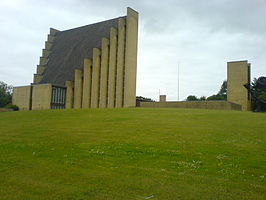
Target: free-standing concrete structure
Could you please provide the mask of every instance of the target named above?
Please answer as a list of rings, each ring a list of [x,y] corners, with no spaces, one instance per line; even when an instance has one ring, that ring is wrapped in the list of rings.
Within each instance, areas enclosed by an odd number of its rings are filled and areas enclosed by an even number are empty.
[[[27,90],[23,87],[15,87],[14,92],[13,103],[26,109],[40,109],[59,108],[53,106],[51,101],[54,97],[52,92],[43,91],[49,84],[50,91],[57,86],[64,89],[63,95],[66,108],[105,108],[136,107],[136,81],[137,59],[138,27],[138,13],[131,8],[127,8],[127,15],[113,19],[85,26],[63,31],[59,31],[55,29],[51,28],[41,56],[39,64],[34,75],[33,86],[27,86]],[[38,107],[36,104],[34,94],[41,94],[38,98]],[[41,99],[46,99],[43,103],[45,105],[41,105]],[[47,99],[50,99],[48,104]]]
[[[249,61],[236,61],[232,62],[228,62],[227,65],[227,101],[241,105],[243,111],[251,110],[251,100],[249,92],[248,92],[244,86],[244,84],[250,84],[250,63],[247,62]]]

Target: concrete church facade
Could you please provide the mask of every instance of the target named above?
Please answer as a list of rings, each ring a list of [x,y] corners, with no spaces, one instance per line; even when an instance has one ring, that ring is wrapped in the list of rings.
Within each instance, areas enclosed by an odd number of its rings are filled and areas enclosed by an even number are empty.
[[[33,82],[30,86],[15,87],[13,91],[13,104],[17,105],[22,110],[55,109],[70,108],[111,108],[132,107],[136,107],[136,83],[137,61],[138,25],[138,13],[131,8],[127,8],[127,15],[113,19],[85,26],[64,31],[59,31],[55,29],[51,28],[36,71]]]

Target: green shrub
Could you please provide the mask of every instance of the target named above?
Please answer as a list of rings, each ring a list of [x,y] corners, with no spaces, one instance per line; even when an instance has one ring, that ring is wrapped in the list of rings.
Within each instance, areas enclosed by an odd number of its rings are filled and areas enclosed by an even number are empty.
[[[20,108],[16,105],[11,104],[7,104],[5,107],[5,108],[12,109],[14,111],[18,111],[19,109]]]

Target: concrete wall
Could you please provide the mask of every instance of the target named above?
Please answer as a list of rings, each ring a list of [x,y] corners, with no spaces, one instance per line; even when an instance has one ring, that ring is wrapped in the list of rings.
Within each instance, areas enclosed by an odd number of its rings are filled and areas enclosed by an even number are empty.
[[[72,94],[74,93],[73,90],[73,82],[71,81],[66,81],[66,85],[65,83],[66,87],[66,108],[68,109],[73,108],[74,95]]]
[[[14,87],[13,89],[12,104],[16,105],[18,106],[20,110],[30,110],[31,108],[31,97],[32,87],[30,86],[23,86],[19,87]]]
[[[185,108],[202,109],[206,109],[225,110],[241,110],[241,105],[236,104],[225,101],[181,101],[177,102],[140,102],[140,107],[160,108]]]
[[[40,84],[38,85],[33,85],[32,88],[32,110],[37,110],[50,109],[51,107],[51,101],[52,89],[52,85],[50,84]]]
[[[83,74],[82,70],[76,69],[75,72],[74,90],[74,108],[81,108],[82,102],[82,92],[83,82],[82,78],[83,80],[82,74]]]
[[[247,111],[247,110],[251,110],[251,105],[250,98],[248,92],[244,86],[243,85],[247,83],[250,83],[250,64],[246,61],[237,61],[235,62],[228,62],[227,65],[227,101],[238,104],[242,105],[242,110]]]
[[[159,97],[159,101],[162,102],[166,102],[166,95],[160,95]]]
[[[137,62],[137,54],[138,32],[138,13],[132,9],[131,8],[127,8],[126,29],[126,39],[125,60],[125,67],[124,88],[124,107],[135,107],[136,105],[136,84]]]

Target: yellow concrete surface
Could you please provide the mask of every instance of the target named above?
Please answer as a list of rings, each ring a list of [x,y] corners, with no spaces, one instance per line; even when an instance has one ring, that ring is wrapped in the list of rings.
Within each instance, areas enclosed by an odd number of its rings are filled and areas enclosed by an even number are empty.
[[[32,110],[37,110],[50,109],[51,107],[51,101],[52,89],[52,85],[50,84],[40,84],[38,85],[33,85],[32,92]]]
[[[84,62],[83,79],[83,87],[82,104],[82,108],[88,108],[90,107],[91,99],[91,83],[92,79],[91,75],[92,75],[91,69],[92,65],[91,60],[86,58],[85,60],[84,58]]]
[[[68,81],[67,80],[65,84],[66,86],[66,103],[65,107],[68,109],[73,108],[73,102],[74,98],[73,93],[74,93],[73,88],[74,90],[73,86],[73,82],[69,80]]]
[[[108,94],[107,107],[110,108],[114,108],[115,104],[115,89],[116,85],[115,81],[116,73],[116,64],[117,46],[117,31],[116,29],[112,27],[110,30],[110,39],[109,60],[109,64],[108,89]]]
[[[172,102],[168,101],[170,102],[140,102],[140,107],[160,108],[185,108],[202,109],[206,109],[225,110],[242,110],[241,105],[233,103],[231,103],[227,101],[184,101]]]
[[[101,71],[100,80],[100,90],[99,103],[99,107],[102,108],[106,108],[107,104],[107,98],[108,74],[108,68],[109,50],[109,39],[105,38],[102,38],[101,51],[102,49],[101,58],[101,68],[100,73]]]
[[[92,76],[92,81],[91,98],[91,108],[98,108],[99,106],[99,91],[100,85],[99,87],[100,81],[100,66],[101,60],[100,55],[101,57],[101,51],[97,48],[93,48],[93,59]]]
[[[37,68],[36,73],[40,75],[42,75],[42,74],[45,70],[45,66],[43,65],[37,65]]]
[[[243,85],[250,82],[250,67],[248,62],[246,61],[236,61],[234,62],[228,62],[227,65],[227,101],[234,103],[236,103],[242,105],[242,111],[246,111],[251,109],[251,104],[249,95],[247,90]]]
[[[15,87],[13,88],[12,103],[13,104],[18,106],[20,110],[30,110],[31,106],[30,104],[31,94],[31,86],[21,86],[19,87]]]
[[[162,102],[166,102],[166,95],[160,95],[159,99],[160,97],[160,100],[158,101]]]
[[[82,90],[83,85],[82,74],[82,70],[78,69],[75,69],[75,73],[74,90],[74,108],[81,108],[82,102],[82,92],[83,88]]]
[[[126,29],[126,39],[125,60],[125,76],[124,81],[125,79],[124,88],[124,107],[135,107],[136,105],[136,84],[137,62],[137,55],[138,33],[138,13],[132,9],[131,8],[127,8]]]
[[[42,75],[38,74],[34,74],[33,83],[35,84],[39,84],[42,78]]]
[[[117,57],[117,64],[116,83],[116,92],[115,103],[115,107],[119,108],[123,106],[124,80],[124,66],[125,48],[125,20],[124,18],[120,18],[118,22],[118,38]]]

